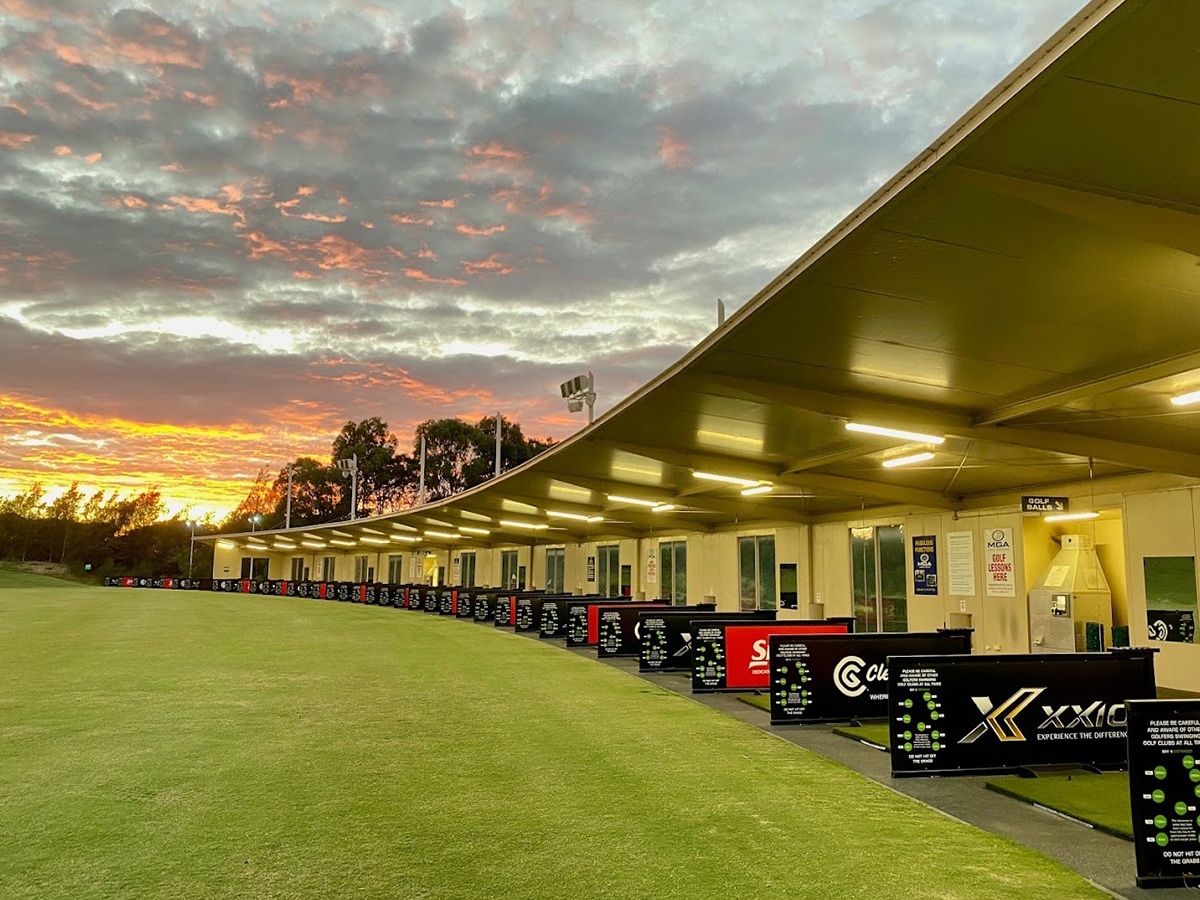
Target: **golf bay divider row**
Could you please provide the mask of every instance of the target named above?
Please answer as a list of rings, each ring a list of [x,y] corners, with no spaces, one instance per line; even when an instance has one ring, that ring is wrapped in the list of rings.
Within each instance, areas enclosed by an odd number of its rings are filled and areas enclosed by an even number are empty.
[[[693,661],[691,687],[693,693],[768,689],[770,676],[768,641],[771,634],[846,634],[852,632],[855,619],[848,617],[832,617],[822,620],[790,620],[763,622],[727,619],[696,619],[692,625]]]
[[[622,601],[612,598],[601,600],[577,601],[570,604],[567,611],[568,620],[567,624],[566,643],[568,647],[599,645],[601,612],[605,610],[635,610],[660,609],[669,605],[664,601]]]
[[[858,720],[888,717],[888,657],[969,654],[971,650],[971,629],[955,629],[929,633],[799,634],[772,634],[768,639],[770,679],[770,716],[772,725]]]
[[[662,607],[648,611],[644,608],[625,605],[599,608],[597,612],[598,623],[597,654],[599,658],[630,657],[640,657],[642,644],[646,636],[642,629],[642,617],[646,615],[661,614]],[[715,603],[681,607],[670,607],[671,611],[690,617],[715,614]]]
[[[691,672],[692,668],[692,623],[707,618],[720,619],[724,621],[773,621],[777,618],[774,610],[743,612],[697,612],[695,607],[672,607],[666,610],[638,611],[640,639],[639,672],[679,670]]]
[[[892,776],[998,773],[1036,766],[1090,766],[1101,769],[1123,769],[1128,763],[1126,701],[1155,698],[1154,649],[1123,648],[1101,653],[1066,653],[889,657],[888,692]]]

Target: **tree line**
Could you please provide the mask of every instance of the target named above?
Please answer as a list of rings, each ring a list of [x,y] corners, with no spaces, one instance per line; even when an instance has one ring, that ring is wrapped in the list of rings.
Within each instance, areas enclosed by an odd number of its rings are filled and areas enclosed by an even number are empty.
[[[253,528],[282,528],[286,522],[288,479],[291,474],[291,526],[302,526],[349,519],[353,490],[339,462],[357,457],[358,477],[356,518],[397,511],[417,504],[420,494],[420,445],[423,437],[426,445],[425,501],[443,499],[495,477],[495,418],[485,418],[474,424],[457,419],[429,420],[416,427],[411,453],[399,450],[399,441],[381,418],[347,422],[332,441],[328,462],[300,456],[273,474],[261,469],[238,508],[221,520],[206,518],[195,525],[196,534],[242,532]],[[87,496],[76,483],[56,499],[48,500],[43,485],[37,481],[23,492],[0,500],[0,559],[57,563],[78,574],[99,577],[112,574],[183,576],[191,572],[199,577],[212,571],[212,544],[194,543],[186,512],[168,518],[161,491],[155,487],[128,498],[100,491]],[[501,418],[501,471],[516,467],[550,447],[554,441],[526,438],[519,424]]]

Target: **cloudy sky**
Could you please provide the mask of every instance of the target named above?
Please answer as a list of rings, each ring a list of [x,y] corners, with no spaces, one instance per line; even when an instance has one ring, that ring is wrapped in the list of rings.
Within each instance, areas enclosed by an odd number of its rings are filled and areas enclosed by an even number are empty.
[[[565,437],[585,422],[567,413],[556,386],[590,367],[596,374],[602,412],[678,358],[713,328],[717,297],[737,308],[928,143],[1081,6],[1082,0],[761,0],[753,2],[436,2],[432,0],[207,0],[0,0],[0,496],[33,482],[130,491],[159,485],[174,507],[226,510],[241,500],[255,471],[304,455],[324,456],[343,422],[381,415],[407,445],[414,424],[432,417],[476,418],[499,409],[535,436]]]

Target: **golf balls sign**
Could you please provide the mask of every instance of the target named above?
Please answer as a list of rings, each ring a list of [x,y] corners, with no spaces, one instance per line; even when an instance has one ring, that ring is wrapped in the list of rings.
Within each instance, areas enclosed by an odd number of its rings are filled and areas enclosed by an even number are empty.
[[[1200,875],[1200,700],[1133,700],[1128,705],[1128,741],[1130,793],[1138,887],[1166,887],[1192,885]]]

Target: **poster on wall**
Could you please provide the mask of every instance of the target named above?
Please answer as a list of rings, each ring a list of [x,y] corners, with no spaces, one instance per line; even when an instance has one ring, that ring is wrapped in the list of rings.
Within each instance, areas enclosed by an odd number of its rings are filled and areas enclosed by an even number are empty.
[[[1128,724],[1129,783],[1138,887],[1155,888],[1194,885],[1200,877],[1200,765],[1200,700],[1133,700],[1128,703]]]
[[[912,537],[913,587],[913,593],[917,595],[936,595],[938,591],[938,581],[936,539],[935,535]]]
[[[590,583],[594,583],[596,579],[596,556],[587,556],[586,573],[586,580]]]
[[[953,596],[975,596],[975,588],[973,532],[949,532],[946,536],[948,563],[949,594]]]
[[[985,588],[987,597],[1016,597],[1015,571],[1012,528],[984,529]]]
[[[1153,641],[1194,643],[1196,638],[1197,597],[1195,559],[1192,555],[1176,557],[1144,557],[1143,564],[1147,616],[1148,638]]]
[[[652,548],[647,551],[646,562],[646,581],[649,583],[655,583],[657,580],[657,554],[655,549]]]

